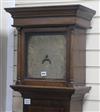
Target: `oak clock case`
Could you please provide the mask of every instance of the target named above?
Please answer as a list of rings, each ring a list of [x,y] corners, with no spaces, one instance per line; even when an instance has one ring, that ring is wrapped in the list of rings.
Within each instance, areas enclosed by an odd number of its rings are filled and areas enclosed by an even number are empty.
[[[21,50],[25,53],[24,54],[22,57],[23,62],[25,63],[23,66],[24,69],[23,74],[23,82],[21,83],[27,83],[27,81],[31,82],[34,86],[34,81],[37,81],[39,85],[40,80],[41,82],[41,86],[43,81],[44,82],[46,86],[46,83],[49,83],[49,87],[51,83],[54,83],[56,85],[57,82],[60,86],[60,83],[63,84],[66,82],[67,82],[67,80],[69,73],[68,65],[69,61],[69,55],[68,57],[69,52],[68,47],[69,49],[69,39],[67,35],[67,29],[65,32],[62,28],[62,31],[57,30],[57,28],[42,28],[38,32],[38,27],[36,30],[35,28],[29,29],[26,28],[22,30],[22,39],[23,43],[22,47],[23,49]],[[54,30],[56,29],[56,31]],[[35,29],[35,33],[34,31]],[[47,30],[49,31],[46,31]]]
[[[65,5],[61,6],[29,7],[9,8],[4,9],[11,14],[14,20],[13,28],[15,26],[18,32],[17,65],[17,80],[15,85],[11,85],[12,89],[21,93],[23,100],[23,112],[82,112],[82,104],[84,96],[88,91],[89,93],[90,87],[85,87],[86,73],[86,53],[81,54],[80,50],[81,51],[85,51],[86,47],[86,30],[90,28],[90,24],[91,20],[95,13],[95,11],[81,5]],[[80,66],[80,70],[78,69]]]
[[[64,34],[60,33],[51,33],[53,32],[47,33],[43,32],[45,33],[37,32],[39,33],[29,32],[25,32],[25,38],[26,56],[26,70],[27,70],[26,74],[29,74],[25,77],[29,78],[44,79],[53,79],[64,80],[66,77],[66,45],[66,38]]]

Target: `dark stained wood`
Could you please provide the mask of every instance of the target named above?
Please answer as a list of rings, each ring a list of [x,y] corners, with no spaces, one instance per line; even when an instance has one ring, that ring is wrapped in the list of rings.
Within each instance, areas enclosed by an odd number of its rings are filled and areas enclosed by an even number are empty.
[[[19,25],[19,27],[32,26],[49,25],[71,25],[75,24],[81,27],[88,28],[90,27],[90,21],[95,13],[95,11],[81,5],[71,5],[67,6],[56,6],[40,7],[29,7],[13,8],[8,8],[4,9],[8,12],[11,13],[11,14],[14,19],[14,26],[18,27]]]
[[[5,8],[5,10],[11,14],[14,20],[14,24],[12,25],[17,28],[18,32],[18,51],[17,76],[17,80],[16,84],[11,86],[12,89],[21,93],[23,98],[23,112],[82,112],[82,107],[84,95],[88,92],[89,92],[90,88],[85,86],[86,76],[86,52],[82,52],[86,50],[86,30],[91,27],[90,26],[90,22],[95,13],[95,11],[81,5],[71,5],[67,6],[66,5],[62,6],[55,6],[35,7],[31,7],[9,8]],[[26,45],[27,41],[25,39],[25,32],[31,32],[40,34],[41,33],[62,33],[66,38],[66,75],[65,79],[61,80],[50,79],[40,79],[30,78],[30,79],[26,77],[28,75],[26,71],[27,68],[26,63],[26,56],[27,54],[26,49]],[[31,104],[29,105],[24,104],[24,100],[25,98],[29,98],[31,100]]]
[[[70,17],[75,16],[73,17],[77,16],[81,18],[88,19],[86,20],[91,20],[93,16],[95,13],[95,11],[84,6],[80,5],[69,5],[65,6],[63,5],[61,6],[52,6],[36,7],[26,7],[6,8],[5,10],[10,13],[11,13],[13,18],[25,18],[40,17],[53,17],[51,16],[55,17],[59,17],[63,16],[64,18],[64,16],[68,17],[72,16]]]
[[[60,80],[43,80],[39,79],[41,80],[37,79],[36,80],[34,79],[24,79],[23,77],[23,80],[22,84],[27,85],[32,85],[37,86],[35,85],[42,86],[40,85],[47,86],[51,86],[54,87],[52,86],[61,87],[66,87],[68,85],[66,81]]]
[[[87,92],[89,92],[90,88],[90,87],[81,86],[69,87],[57,87],[53,86],[55,87],[49,86],[37,86],[23,85],[11,85],[10,87],[16,91],[20,91],[22,95],[25,93],[26,90],[26,93],[29,92],[33,94],[36,93],[37,96],[39,95],[37,94],[38,92],[41,93],[45,94],[43,93],[49,94],[46,96],[45,97],[45,98],[49,96],[48,95],[53,94],[57,95],[62,94],[64,95],[65,93],[65,97],[67,93],[68,94],[72,93],[73,94],[74,92],[74,95],[83,95]],[[54,97],[55,99],[57,98],[55,97]],[[42,98],[41,96],[40,98]]]
[[[15,91],[19,91],[22,95],[24,101],[25,98],[30,98],[31,100],[31,104],[29,105],[25,105],[24,103],[24,108],[23,112],[34,112],[32,111],[41,112],[76,112],[74,111],[78,112],[82,112],[82,100],[85,93],[89,92],[90,88],[91,87],[74,87],[76,88],[70,87],[56,87],[48,86],[50,87],[38,86],[17,85],[13,86],[15,85],[11,86],[11,89],[12,87]],[[74,94],[74,95],[71,94],[75,93]]]
[[[69,74],[70,76],[69,67],[70,67],[69,64],[70,66],[69,61],[69,51],[70,43],[70,39],[67,35],[68,31],[69,33],[70,31],[69,29],[71,28],[63,27],[53,27],[49,28],[30,28],[32,29],[27,28],[23,28],[22,32],[21,33],[22,35],[20,39],[21,39],[20,42],[21,40],[21,45],[22,47],[20,48],[22,56],[21,54],[21,61],[23,62],[19,63],[21,62],[18,62],[18,66],[22,69],[20,69],[21,71],[20,76],[21,80],[21,84],[29,85],[33,85],[36,86],[34,85],[42,86],[40,85],[49,86],[58,86],[62,87],[67,85],[68,81],[70,81],[69,77],[70,78]],[[63,33],[66,37],[66,44],[67,42],[66,47],[66,49],[68,53],[66,55],[67,60],[65,61],[67,61],[66,64],[66,79],[64,80],[47,80],[35,79],[37,80],[33,79],[29,79],[25,78],[26,71],[25,64],[27,60],[26,60],[25,56],[27,55],[26,52],[26,47],[25,36],[25,32],[35,32],[33,33],[37,32],[40,33],[42,32],[53,33],[57,32],[55,33]]]
[[[70,108],[70,102],[71,96],[74,92],[75,90],[73,88],[61,87],[56,87],[48,86],[50,87],[38,86],[29,86],[17,85],[15,86],[11,86],[15,91],[19,91],[22,95],[23,99],[28,98],[32,99],[31,100],[31,105],[24,105],[24,107],[23,111],[26,112],[34,112],[32,111],[41,112],[53,112],[51,111],[56,112],[54,111],[59,112],[68,112]]]
[[[71,35],[70,39],[71,37],[71,41],[70,54],[70,79],[71,83],[75,84],[76,85],[83,85],[85,84],[86,76],[86,69],[84,67],[86,64],[86,53],[87,52],[82,52],[82,50],[84,51],[86,48],[86,29],[84,29],[74,28],[72,31]]]
[[[21,45],[22,47],[21,40],[21,28],[19,28],[17,29],[18,33],[18,42],[17,55],[17,64],[18,62],[17,67],[17,80],[16,84],[21,84],[21,76],[20,73],[21,75],[21,71],[20,67],[22,63],[21,60]],[[20,66],[19,67],[19,65],[20,65]]]
[[[27,19],[15,19],[14,24],[14,26],[21,27],[34,26],[32,27],[37,26],[42,26],[42,25],[46,26],[46,25],[50,26],[54,26],[63,25],[63,26],[70,25],[75,25],[76,24],[78,26],[82,26],[80,27],[86,28],[90,27],[90,22],[88,20],[84,20],[80,18],[72,17],[66,17],[68,18],[64,17],[57,17],[59,18],[55,17],[51,17],[49,18],[35,18],[29,19],[31,18]]]

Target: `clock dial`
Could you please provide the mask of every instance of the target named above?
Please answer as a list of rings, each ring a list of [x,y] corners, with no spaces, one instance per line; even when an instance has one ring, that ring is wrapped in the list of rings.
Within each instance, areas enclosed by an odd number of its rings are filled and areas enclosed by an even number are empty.
[[[26,33],[26,38],[27,60],[26,58],[27,62],[27,75],[28,73],[27,77],[29,78],[48,79],[65,79],[66,73],[66,39],[64,35],[62,34],[38,34],[30,33]]]

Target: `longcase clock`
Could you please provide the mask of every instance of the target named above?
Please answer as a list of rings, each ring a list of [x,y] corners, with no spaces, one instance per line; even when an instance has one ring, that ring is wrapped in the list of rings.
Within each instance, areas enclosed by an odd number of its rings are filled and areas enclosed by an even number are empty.
[[[17,54],[18,52],[17,59],[17,79],[16,84],[11,86],[15,91],[19,91],[22,95],[23,99],[23,112],[82,112],[82,101],[84,97],[85,93],[89,92],[90,88],[85,86],[86,67],[86,53],[80,51],[85,51],[86,47],[86,30],[90,28],[90,22],[95,12],[94,10],[88,8],[81,5],[68,5],[63,6],[56,6],[34,7],[30,7],[8,8],[4,9],[11,14],[14,21],[13,27],[16,27],[18,34],[18,45]]]

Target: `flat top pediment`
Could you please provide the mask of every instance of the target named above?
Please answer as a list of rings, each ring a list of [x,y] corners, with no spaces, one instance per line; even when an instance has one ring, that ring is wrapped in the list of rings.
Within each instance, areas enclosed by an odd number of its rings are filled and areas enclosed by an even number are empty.
[[[30,18],[45,17],[77,17],[88,20],[91,20],[93,16],[95,13],[95,11],[84,6],[80,5],[64,5],[62,6],[51,6],[35,7],[21,7],[9,8],[5,8],[5,10],[11,14],[13,18]]]

